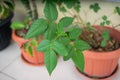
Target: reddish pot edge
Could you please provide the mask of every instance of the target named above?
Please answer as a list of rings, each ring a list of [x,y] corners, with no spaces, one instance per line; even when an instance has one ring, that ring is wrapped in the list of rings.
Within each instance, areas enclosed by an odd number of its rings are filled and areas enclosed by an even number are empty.
[[[28,40],[23,39],[25,38],[20,37],[15,34],[15,30],[13,30],[12,33],[12,39],[21,47],[24,43],[28,41]]]

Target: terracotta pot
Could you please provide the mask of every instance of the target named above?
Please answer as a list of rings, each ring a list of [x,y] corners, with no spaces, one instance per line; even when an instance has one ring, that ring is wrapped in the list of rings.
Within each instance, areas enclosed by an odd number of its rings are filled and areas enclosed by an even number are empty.
[[[26,40],[22,37],[17,36],[15,32],[16,31],[12,31],[12,39],[21,47],[24,43],[28,41],[29,40]]]
[[[113,51],[107,52],[96,52],[88,50],[87,50],[83,52],[85,61],[85,64],[84,73],[92,77],[100,77],[98,78],[109,76],[114,72],[118,64],[118,60],[120,56],[120,49],[118,49]],[[103,30],[108,29],[110,33],[110,35],[119,41],[120,41],[120,32],[116,30],[109,27],[104,27],[100,30]],[[96,27],[95,25],[96,29],[100,29],[97,25]]]
[[[23,50],[25,49],[21,48],[22,53],[21,57],[24,62],[31,65],[37,65],[35,66],[40,65],[44,63],[44,53],[40,52],[37,52],[35,46],[33,50],[34,51],[33,54],[33,56],[29,55],[29,53]]]

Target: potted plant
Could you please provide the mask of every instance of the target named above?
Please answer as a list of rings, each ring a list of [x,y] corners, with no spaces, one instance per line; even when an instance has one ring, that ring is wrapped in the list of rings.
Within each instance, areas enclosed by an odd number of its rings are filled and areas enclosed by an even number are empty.
[[[19,46],[23,46],[21,45],[27,41],[27,40],[24,39],[24,37],[26,34],[31,24],[34,20],[38,18],[38,14],[36,5],[36,1],[34,0],[21,0],[22,4],[23,4],[25,9],[26,9],[27,13],[26,11],[26,16],[27,16],[23,22],[18,21],[14,21],[11,26],[12,30],[13,30],[12,35],[13,40],[18,43]],[[31,6],[29,5],[32,4]],[[33,11],[32,9],[33,7]]]
[[[34,20],[36,20],[38,17],[37,7],[36,4],[36,0],[21,0],[22,3],[27,11],[27,15],[26,19],[22,22],[18,21],[14,21],[11,26],[12,30],[13,30],[12,35],[13,40],[18,43],[19,46],[21,50],[22,55],[21,53],[21,58],[25,63],[36,66],[40,65],[44,63],[43,58],[44,54],[43,56],[43,53],[39,52],[36,51],[35,47],[37,46],[38,40],[39,38],[39,42],[41,41],[39,37],[37,37],[33,39],[26,39],[24,38],[31,25],[32,22],[33,24]],[[31,6],[29,5],[32,4]]]
[[[14,8],[15,5],[13,0],[4,0],[0,1],[0,50],[2,50],[8,46],[10,42],[11,38],[11,31],[10,27],[11,23],[11,20],[13,16],[13,12]]]
[[[104,15],[99,19],[102,19],[102,22],[100,22],[100,25],[93,25],[89,22],[85,22],[78,13],[80,12],[80,10],[81,6],[79,1],[78,0],[70,1],[62,0],[64,1],[50,1],[48,0],[45,2],[44,13],[45,18],[40,18],[33,22],[25,38],[33,38],[40,35],[44,35],[44,41],[40,42],[36,49],[36,50],[40,52],[44,52],[44,61],[47,69],[50,75],[55,68],[57,64],[57,58],[56,54],[63,56],[64,61],[65,60],[69,60],[71,58],[78,70],[85,75],[97,79],[105,79],[113,74],[116,70],[118,65],[118,61],[120,54],[120,39],[119,35],[120,33],[117,29],[116,31],[113,26],[109,27],[105,26],[106,25],[110,25],[111,22],[106,15]],[[73,10],[74,8],[74,12],[76,14],[69,17],[66,16],[57,21],[58,13],[56,6],[57,3],[59,9],[63,12],[69,12],[68,9]],[[95,3],[90,5],[90,10],[92,10],[97,13],[100,9],[99,3]],[[115,7],[114,12],[116,15],[120,15],[120,7]]]

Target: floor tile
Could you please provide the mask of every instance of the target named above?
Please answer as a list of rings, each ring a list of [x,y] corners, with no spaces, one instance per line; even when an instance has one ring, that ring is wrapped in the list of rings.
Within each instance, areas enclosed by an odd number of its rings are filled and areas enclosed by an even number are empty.
[[[0,74],[0,80],[16,80],[14,79],[13,79],[10,77],[1,73]]]
[[[13,62],[16,57],[19,56],[20,52],[19,48],[16,43],[12,42],[11,43],[6,49],[5,49],[1,51],[0,52],[0,71],[3,69],[12,62]]]
[[[65,79],[70,80],[81,80],[80,77],[75,74],[77,72],[74,72],[75,69],[71,62],[72,61],[66,62],[64,62],[60,59],[58,64],[56,68],[51,76],[49,76],[47,71],[45,67],[46,66],[41,66],[37,67],[35,66],[30,66],[26,64],[23,63],[20,58],[17,60],[3,71],[5,73],[11,76],[12,76],[17,80],[67,80]]]

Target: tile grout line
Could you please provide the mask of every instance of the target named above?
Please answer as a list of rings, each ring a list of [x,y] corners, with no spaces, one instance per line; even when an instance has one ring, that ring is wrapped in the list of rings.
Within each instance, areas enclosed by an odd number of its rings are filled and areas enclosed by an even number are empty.
[[[17,80],[15,78],[3,72],[0,72],[2,74],[14,80]]]
[[[3,70],[4,70],[14,62],[17,60],[20,55],[18,56],[7,65],[0,71],[3,72]]]

